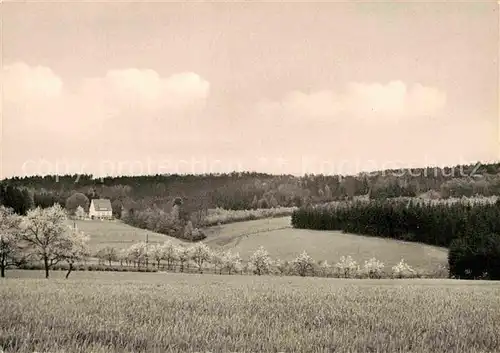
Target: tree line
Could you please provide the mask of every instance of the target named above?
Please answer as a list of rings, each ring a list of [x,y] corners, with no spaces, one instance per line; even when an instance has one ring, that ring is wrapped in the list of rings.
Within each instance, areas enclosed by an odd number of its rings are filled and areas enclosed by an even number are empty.
[[[419,201],[410,199],[388,199],[384,200],[355,201],[299,208],[292,214],[292,226],[296,228],[324,230],[338,230],[349,233],[411,241],[450,248],[448,261],[450,269],[450,275],[462,278],[481,278],[500,279],[500,200],[494,203],[465,201],[452,203]]]
[[[442,198],[478,195],[500,195],[500,163],[482,165],[477,171],[474,164],[442,168],[421,168],[394,170],[385,170],[353,175],[337,175],[307,174],[303,176],[281,175],[248,172],[219,174],[126,176],[98,178],[92,175],[59,175],[18,177],[3,180],[2,184],[29,190],[34,206],[52,205],[57,202],[63,205],[68,197],[75,192],[83,193],[89,198],[108,198],[112,200],[117,218],[123,208],[150,207],[154,205],[159,207],[176,197],[182,197],[186,204],[199,208],[206,207],[239,210],[281,206],[285,207],[302,206],[310,202],[317,203],[344,199],[367,194],[372,198],[382,198],[406,196],[415,196],[430,191],[438,192]],[[473,171],[476,177],[469,177]]]
[[[281,207],[301,207],[335,201],[349,200],[362,196],[375,200],[399,197],[413,197],[425,194],[431,198],[442,198],[481,195],[485,196],[500,195],[500,163],[483,165],[477,171],[475,165],[470,165],[441,168],[427,168],[400,170],[387,170],[355,175],[317,175],[307,174],[301,177],[289,175],[274,175],[250,172],[221,174],[126,176],[99,178],[92,175],[77,175],[16,177],[0,181],[0,204],[12,208],[19,214],[25,214],[29,209],[38,207],[45,208],[57,203],[65,208],[69,199],[78,193],[88,199],[106,198],[111,200],[114,217],[134,226],[164,233],[163,221],[171,212],[177,199],[182,199],[181,219],[192,221],[194,228],[202,226],[197,222],[204,218],[210,209],[242,210],[271,209]],[[470,177],[472,171],[479,177]],[[184,232],[178,227],[177,235]]]

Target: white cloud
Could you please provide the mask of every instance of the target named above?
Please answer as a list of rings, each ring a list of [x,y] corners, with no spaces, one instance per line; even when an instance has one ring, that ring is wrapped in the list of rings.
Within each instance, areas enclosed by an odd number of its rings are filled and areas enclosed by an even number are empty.
[[[397,80],[385,84],[371,83],[351,83],[341,91],[290,92],[278,101],[261,102],[258,106],[260,116],[267,119],[256,124],[251,108],[230,125],[218,126],[216,120],[194,122],[188,118],[198,116],[210,92],[210,84],[196,73],[179,73],[164,77],[152,70],[127,69],[110,71],[98,77],[84,79],[72,89],[67,88],[60,77],[48,68],[29,66],[18,62],[2,69],[5,98],[3,113],[3,166],[5,175],[23,174],[22,164],[26,161],[48,160],[54,169],[60,160],[61,172],[99,172],[99,164],[105,160],[131,162],[136,159],[146,160],[150,157],[158,161],[167,159],[175,164],[180,160],[203,159],[241,162],[245,170],[282,172],[278,164],[280,158],[287,159],[286,172],[317,172],[322,170],[324,162],[333,163],[337,167],[344,161],[353,162],[375,160],[380,166],[397,161],[413,161],[426,164],[430,161],[453,161],[460,157],[473,159],[481,155],[486,156],[496,143],[493,124],[458,120],[441,113],[446,103],[446,95],[438,89],[417,84],[409,86]],[[377,124],[392,119],[406,119],[405,124]],[[231,142],[221,143],[218,139],[229,135]],[[420,117],[444,117],[438,121]],[[248,152],[240,146],[253,146]],[[301,124],[289,124],[296,118]],[[261,162],[261,156],[268,162]]]
[[[95,108],[99,106],[107,111],[111,109],[118,110],[133,107],[138,109],[153,110],[161,109],[180,110],[203,106],[209,94],[210,84],[196,73],[188,72],[174,74],[168,77],[161,77],[155,70],[130,68],[121,70],[110,70],[102,77],[84,78],[74,95],[64,90],[62,79],[53,72],[50,68],[41,66],[30,66],[24,63],[19,62],[2,67],[2,80],[5,103],[22,104],[20,105],[42,103],[49,99],[59,99],[64,98],[66,106],[70,100],[72,105],[80,105],[80,107],[75,106],[71,108],[84,108],[90,105]]]
[[[210,84],[198,75],[192,72],[178,73],[165,78],[159,76],[156,71],[148,69],[141,70],[137,69],[125,69],[123,70],[111,70],[103,77],[85,79],[82,88],[82,95],[88,100],[96,100],[108,108],[123,109],[133,108],[137,109],[154,110],[162,109],[183,110],[203,107],[209,93]]]
[[[264,101],[259,103],[257,109],[259,114],[270,117],[277,116],[286,119],[305,119],[309,118],[333,121],[348,118],[356,118],[364,120],[372,119],[376,121],[385,120],[396,120],[411,117],[434,116],[442,112],[446,104],[446,94],[435,88],[416,84],[410,87],[399,81],[392,81],[386,84],[374,83],[349,83],[344,92],[337,92],[326,90],[307,93],[296,91],[286,94],[284,98],[277,102]]]
[[[181,140],[184,133],[177,128],[186,124],[201,114],[209,94],[210,84],[196,73],[186,72],[163,77],[153,70],[147,69],[142,70],[133,68],[109,71],[101,77],[86,78],[76,83],[71,88],[64,85],[63,79],[48,67],[34,66],[19,62],[2,67],[1,78],[3,95],[2,106],[2,142],[4,171],[18,170],[24,161],[38,155],[53,160],[65,159],[73,163],[86,159],[96,158],[96,152],[105,155],[123,154],[128,155],[136,150],[138,145],[145,144],[151,150],[164,141],[169,141],[175,133]]]
[[[46,99],[58,98],[62,94],[63,88],[63,81],[49,68],[41,66],[37,66],[33,67],[23,63],[18,62],[11,65],[3,66],[2,73],[3,97],[5,102],[26,103],[36,101],[42,101]]]
[[[156,114],[169,119],[176,119],[186,112],[197,112],[204,107],[211,85],[197,74],[190,72],[174,74],[168,77],[161,77],[155,70],[130,68],[121,70],[110,70],[102,77],[85,78],[77,84],[76,89],[72,91],[65,89],[62,78],[56,75],[50,68],[41,66],[32,66],[19,62],[9,65],[3,66],[2,71],[4,121],[19,124],[19,129],[35,130],[41,128],[46,131],[57,132],[89,128],[96,129],[111,119],[124,119],[143,118],[151,114]],[[121,124],[126,125],[124,120]]]

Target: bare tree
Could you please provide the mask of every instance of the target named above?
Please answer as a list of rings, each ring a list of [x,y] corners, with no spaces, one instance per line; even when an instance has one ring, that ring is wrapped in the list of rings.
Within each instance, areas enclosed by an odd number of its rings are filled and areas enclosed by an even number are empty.
[[[110,246],[108,246],[100,250],[100,257],[104,260],[108,262],[109,266],[113,265],[112,264],[112,262],[118,261],[118,251],[114,248]]]

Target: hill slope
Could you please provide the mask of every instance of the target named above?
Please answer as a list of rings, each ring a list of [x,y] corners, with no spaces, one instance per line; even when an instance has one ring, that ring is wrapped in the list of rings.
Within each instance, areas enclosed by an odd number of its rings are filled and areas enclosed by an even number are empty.
[[[263,246],[270,254],[273,259],[292,260],[304,250],[315,260],[327,260],[330,264],[334,264],[343,256],[351,255],[360,264],[374,256],[388,267],[391,267],[399,262],[401,258],[416,269],[423,271],[435,271],[439,266],[447,264],[447,249],[416,243],[406,242],[389,239],[348,234],[336,231],[320,231],[297,229],[291,228],[290,217],[268,219],[242,222],[214,227],[206,228],[207,238],[204,242],[214,250],[232,250],[240,253],[243,259],[247,260],[258,247]],[[178,244],[183,243],[181,240],[149,231],[132,227],[118,221],[114,222],[104,221],[76,221],[76,227],[90,236],[90,246],[93,252],[105,247],[109,246],[119,249],[127,248],[134,243],[144,241],[148,238],[149,243],[162,243],[169,239]]]
[[[77,228],[90,236],[89,244],[92,251],[94,252],[107,246],[113,247],[117,249],[121,249],[126,248],[137,242],[146,241],[146,237],[149,243],[162,243],[167,240],[171,240],[176,243],[181,243],[181,240],[169,236],[130,226],[119,221],[80,220],[75,222]],[[68,221],[69,224],[73,225],[73,221]]]
[[[371,237],[343,233],[338,231],[320,231],[297,229],[292,229],[290,223],[290,217],[279,218],[250,221],[210,228],[205,243],[213,248],[229,249],[239,252],[244,259],[248,259],[259,246],[263,246],[273,258],[278,258],[282,260],[292,260],[304,250],[315,260],[327,260],[330,264],[334,264],[343,256],[351,255],[358,263],[363,264],[365,260],[375,257],[387,266],[396,265],[403,257],[410,266],[423,271],[432,271],[447,263],[447,249],[416,243],[406,242],[383,238]]]

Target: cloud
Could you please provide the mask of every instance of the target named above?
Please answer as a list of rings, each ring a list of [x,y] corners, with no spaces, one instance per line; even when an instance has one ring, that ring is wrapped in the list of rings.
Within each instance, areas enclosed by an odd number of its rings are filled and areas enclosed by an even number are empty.
[[[392,81],[386,84],[374,83],[349,83],[344,92],[337,92],[326,90],[307,93],[296,91],[289,92],[279,101],[263,101],[258,104],[257,111],[259,115],[270,117],[274,116],[284,119],[304,119],[308,118],[333,121],[345,118],[357,118],[365,121],[396,120],[412,117],[434,116],[442,112],[446,104],[446,94],[436,88],[415,84],[410,87],[400,81]]]
[[[104,77],[85,79],[82,86],[82,95],[88,99],[97,100],[105,107],[119,109],[142,109],[153,111],[161,109],[180,110],[190,109],[203,107],[209,93],[210,84],[205,80],[195,73],[190,72],[178,73],[165,78],[159,76],[156,71],[148,69],[126,69],[122,70],[109,70]]]
[[[75,131],[87,128],[96,128],[111,120],[121,120],[122,124],[127,125],[122,119],[143,119],[150,115],[161,116],[165,119],[175,119],[186,112],[199,112],[204,106],[209,94],[210,84],[196,73],[189,72],[177,73],[167,77],[162,77],[155,70],[131,68],[120,70],[111,70],[101,77],[84,78],[71,90],[65,87],[62,79],[48,67],[38,66],[31,66],[25,63],[18,62],[3,67],[2,71],[4,120],[15,121],[20,124],[19,129],[36,129],[41,128],[46,131],[58,132],[71,130]]]
[[[63,98],[71,101],[73,105],[81,105],[80,109],[89,105],[94,107],[99,106],[104,109],[114,109],[118,111],[125,108],[132,108],[148,110],[168,109],[173,110],[182,110],[203,106],[209,94],[210,84],[196,73],[190,72],[177,73],[167,77],[161,77],[155,70],[131,68],[120,70],[111,70],[101,77],[84,78],[74,93],[64,91],[63,80],[53,72],[50,68],[41,66],[30,66],[22,62],[18,62],[10,65],[3,66],[2,77],[4,96],[4,102],[13,104],[42,103],[50,99],[58,99]]]
[[[131,68],[120,70],[111,70],[100,77],[92,77],[68,84],[50,68],[41,66],[31,66],[25,63],[18,62],[2,67],[2,130],[3,165],[5,170],[18,170],[24,161],[38,155],[53,160],[65,159],[72,161],[95,158],[97,147],[100,155],[131,154],[142,144],[151,150],[165,147],[162,143],[170,141],[174,135],[181,139],[184,133],[180,128],[202,115],[211,85],[198,74],[191,72],[176,73],[169,76],[162,76],[154,70]]]
[[[31,103],[35,101],[43,102],[44,100],[57,98],[62,94],[63,88],[63,81],[49,68],[41,66],[37,66],[33,67],[23,63],[18,62],[11,65],[3,66],[2,72],[3,96],[4,102],[27,103]]]

